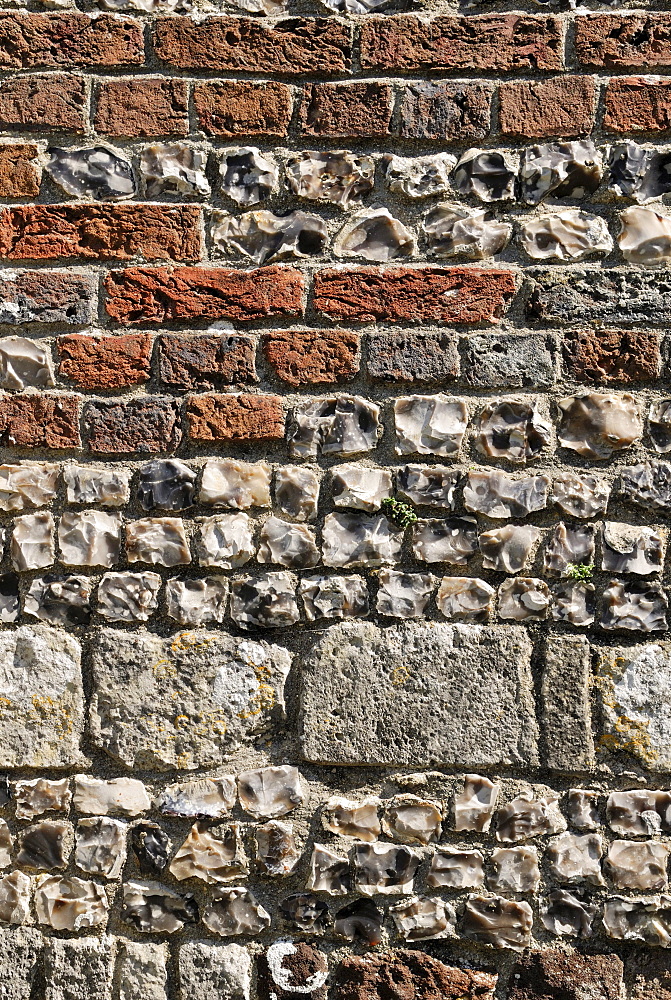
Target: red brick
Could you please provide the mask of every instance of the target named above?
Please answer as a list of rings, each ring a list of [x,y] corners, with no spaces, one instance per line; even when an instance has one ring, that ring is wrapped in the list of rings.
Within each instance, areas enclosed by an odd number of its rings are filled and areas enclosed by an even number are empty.
[[[399,107],[400,133],[403,137],[418,139],[469,139],[485,137],[490,132],[491,112],[491,102],[494,90],[494,84],[483,82],[423,81],[409,84],[403,90]]]
[[[116,321],[127,324],[158,323],[175,320],[226,319],[248,322],[268,316],[302,314],[303,276],[300,271],[289,267],[271,266],[253,270],[243,270],[207,267],[163,268],[133,268],[111,272],[104,281],[108,296],[106,311]]]
[[[303,133],[307,135],[340,137],[383,136],[389,134],[392,109],[393,92],[390,85],[377,82],[355,82],[351,83],[319,83],[306,85],[300,116]]]
[[[82,334],[60,336],[56,342],[60,359],[59,373],[79,387],[87,389],[119,389],[147,381],[151,375],[151,360],[152,338],[146,334],[95,337]]]
[[[606,89],[604,123],[606,129],[618,132],[665,131],[671,128],[671,80],[662,78],[629,77],[610,80]]]
[[[294,76],[310,73],[326,74],[347,72],[351,64],[351,28],[332,18],[287,18],[270,26],[262,21],[249,18],[211,16],[202,21],[171,17],[157,20],[154,31],[154,46],[158,58],[168,64],[183,69],[209,69],[221,74],[230,72],[277,73]]]
[[[200,209],[195,206],[142,204],[86,205],[67,204],[9,207],[0,212],[0,256],[10,260],[59,258],[68,259],[81,257],[99,260],[127,260],[140,255],[148,259],[169,259],[181,261],[198,259],[201,251],[201,238],[199,229]]]
[[[555,136],[578,136],[590,133],[594,126],[597,103],[597,90],[595,78],[588,76],[566,76],[544,81],[509,82],[501,84],[499,91],[499,114],[501,133],[508,135],[536,138]]]
[[[79,12],[55,13],[51,14],[0,12],[0,68],[15,69],[40,67],[141,65],[144,61],[144,44],[140,21],[104,14],[93,18]]]
[[[659,378],[661,367],[660,334],[654,330],[640,331],[618,331],[594,329],[589,331],[571,332],[565,337],[563,348],[565,362],[570,373],[577,381],[594,381],[606,385],[613,383],[635,384]]]
[[[363,322],[384,321],[396,322],[483,323],[495,322],[504,314],[515,291],[515,277],[511,271],[495,269],[426,267],[413,269],[401,267],[385,270],[375,267],[325,269],[315,274],[314,303],[316,309],[334,319]]]
[[[187,402],[186,413],[190,438],[199,441],[253,441],[281,439],[284,435],[284,417],[281,397],[269,395],[241,395],[214,394],[190,397]]]
[[[53,272],[45,270],[12,272],[0,270],[0,323],[7,324],[38,323],[54,323],[80,325],[91,323],[94,317],[95,296],[97,288],[97,275],[62,272]]]
[[[34,198],[39,194],[40,180],[39,173],[33,160],[38,154],[37,146],[31,144],[0,145],[0,197],[9,199],[28,198]]]
[[[215,388],[219,384],[241,384],[257,381],[255,363],[256,343],[251,337],[234,334],[199,334],[195,335],[167,335],[159,338],[158,356],[159,378],[174,390],[206,390]]]
[[[493,70],[497,72],[559,70],[563,68],[563,28],[558,17],[511,13],[460,17],[447,15],[435,17],[428,22],[413,15],[369,17],[361,27],[361,64],[363,69],[398,71],[430,70]]]
[[[285,84],[276,82],[220,81],[195,84],[193,99],[199,125],[207,134],[224,136],[257,135],[283,137],[287,135],[292,113],[292,101],[290,88]]]
[[[632,15],[600,14],[576,17],[576,52],[580,61],[589,66],[609,68],[671,66],[671,13],[648,13]]]
[[[80,443],[78,412],[79,397],[70,395],[32,394],[17,395],[0,397],[0,441],[3,445],[30,448],[47,448],[57,450],[78,447]]]
[[[84,410],[84,419],[87,430],[89,451],[105,454],[151,453],[173,451],[181,441],[182,434],[180,424],[179,405],[176,400],[158,396],[145,396],[123,401],[110,401],[104,400],[86,403]]]
[[[136,77],[131,79],[116,79],[103,81],[99,87],[94,121],[97,131],[107,135],[136,137],[163,136],[184,137],[189,133],[188,110],[188,89],[186,81]]]
[[[263,335],[263,346],[268,362],[280,379],[292,385],[319,383],[335,383],[355,376],[359,369],[359,355],[360,337],[356,332],[341,330],[313,330],[309,331],[278,331]]]
[[[81,133],[85,128],[86,90],[84,80],[80,77],[62,74],[45,75],[37,74],[20,77],[11,77],[0,82],[0,127],[25,131],[66,130]]]

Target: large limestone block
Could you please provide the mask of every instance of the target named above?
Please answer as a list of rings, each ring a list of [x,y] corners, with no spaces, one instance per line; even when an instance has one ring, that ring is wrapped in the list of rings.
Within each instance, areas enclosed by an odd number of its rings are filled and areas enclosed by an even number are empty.
[[[30,1000],[34,986],[34,982],[40,961],[42,948],[42,936],[37,929],[26,927],[11,929],[5,927],[0,930],[0,977],[3,985],[0,994],[4,1000]]]
[[[535,764],[537,760],[537,735],[530,666],[532,645],[523,627],[493,627],[410,622],[383,628],[367,622],[349,622],[336,625],[317,640],[303,663],[301,717],[303,755],[310,761],[341,764],[448,765],[466,769],[498,764]]]
[[[194,997],[204,1000],[250,1000],[252,960],[248,950],[239,944],[233,943],[220,946],[204,942],[188,942],[179,949],[179,992],[180,1000],[190,1000]]]
[[[45,1000],[111,1000],[112,994],[113,958],[111,938],[84,937],[76,939],[65,940],[53,938],[47,940],[45,948],[45,967],[44,972],[46,984]]]
[[[79,744],[84,722],[83,692],[80,666],[81,648],[76,640],[59,630],[45,626],[25,626],[0,633],[0,766],[61,767],[82,761]]]
[[[104,628],[95,637],[93,655],[93,691],[89,724],[95,744],[125,764],[163,770],[176,767],[189,769],[221,762],[222,757],[274,721],[283,718],[283,686],[292,661],[288,650],[266,642],[235,638],[223,632],[189,631],[165,638],[156,635],[125,632]]]

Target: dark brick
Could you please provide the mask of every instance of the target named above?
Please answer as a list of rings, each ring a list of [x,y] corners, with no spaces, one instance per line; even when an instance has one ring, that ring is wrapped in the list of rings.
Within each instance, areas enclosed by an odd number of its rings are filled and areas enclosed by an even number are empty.
[[[490,106],[494,90],[493,84],[482,82],[454,82],[448,81],[434,82],[422,81],[406,85],[403,90],[399,106],[400,135],[407,138],[428,139],[464,139],[482,138],[490,132],[491,112]]]
[[[80,133],[85,129],[86,90],[84,79],[70,74],[35,75],[10,77],[0,82],[0,127],[25,131],[72,131]]]
[[[496,973],[451,967],[423,952],[405,949],[392,952],[361,956],[353,955],[346,956],[336,970],[335,985],[332,995],[334,1000],[410,1000],[476,1000],[491,1000],[498,978]]]
[[[12,277],[3,278],[0,270],[0,323],[9,324],[36,323],[59,323],[71,325],[82,325],[92,322],[94,315],[94,299],[97,283],[96,276],[41,270],[21,272]]]
[[[470,336],[463,341],[466,359],[466,379],[469,384],[485,389],[502,388],[547,388],[555,382],[555,350],[551,336],[544,334],[518,335],[514,334],[492,333]]]
[[[0,13],[0,67],[7,69],[19,69],[43,67],[141,65],[144,61],[144,45],[140,21],[104,14],[92,18],[81,12],[54,13],[17,13],[5,11]]]
[[[367,346],[367,369],[370,377],[382,381],[432,382],[453,379],[459,375],[459,358],[455,338],[451,333],[427,334],[410,331],[386,331],[370,335]]]
[[[426,267],[382,269],[378,267],[323,269],[314,276],[314,304],[316,309],[336,320],[349,320],[361,322],[386,321],[396,322],[485,323],[495,322],[504,314],[515,292],[516,282],[512,271],[495,269]]]
[[[664,274],[622,269],[602,269],[597,272],[571,269],[568,273],[561,274],[553,270],[535,273],[532,291],[527,304],[528,319],[574,326],[578,317],[581,325],[602,324],[619,328],[623,324],[641,325],[646,326],[651,323],[668,325],[671,312],[671,287]]]
[[[630,385],[659,378],[661,367],[660,335],[653,330],[641,331],[614,331],[594,329],[587,331],[573,331],[566,335],[563,346],[563,354],[568,371],[579,381],[595,381],[605,385],[618,382]]]
[[[606,88],[605,99],[604,128],[617,132],[637,132],[646,131],[657,132],[668,131],[671,126],[671,80],[661,78],[630,77],[610,80]]]
[[[623,966],[620,958],[616,954],[595,955],[569,954],[560,950],[548,948],[542,951],[529,952],[513,966],[509,1000],[558,1000],[582,1000],[586,997],[597,997],[601,1000],[619,1000],[621,993]]]
[[[352,137],[362,136],[371,137],[388,135],[391,120],[393,92],[388,84],[376,82],[357,82],[349,83],[306,84],[304,97],[300,112],[300,118],[303,134],[313,136]]]
[[[176,400],[157,396],[146,396],[123,401],[92,401],[85,404],[84,415],[89,450],[102,454],[121,454],[163,452],[173,451],[178,445],[182,436],[179,413],[179,405]]]
[[[152,136],[184,137],[189,133],[188,108],[188,86],[185,80],[138,77],[107,80],[100,83],[94,120],[96,130],[106,135],[135,137]]]
[[[283,137],[287,135],[292,113],[291,89],[286,84],[270,81],[262,83],[246,81],[218,81],[195,84],[193,101],[200,126],[207,134],[225,136],[256,135]]]
[[[256,441],[272,439],[282,439],[284,435],[284,417],[281,397],[269,395],[256,395],[212,394],[190,397],[187,401],[186,412],[190,438],[199,441]]]
[[[209,69],[221,74],[231,72],[276,73],[295,76],[314,73],[323,74],[348,72],[351,64],[351,28],[342,22],[331,18],[287,18],[270,25],[262,20],[242,17],[223,17],[211,16],[202,21],[186,18],[166,18],[156,20],[154,31],[154,46],[159,60],[182,69]]]
[[[532,138],[558,136],[577,136],[589,134],[594,126],[597,103],[597,90],[595,78],[587,76],[565,76],[546,81],[539,80],[502,83],[499,89],[499,110],[500,126],[502,134]]]
[[[361,63],[363,69],[386,70],[393,72],[423,70],[427,71],[444,70],[452,72],[462,70],[507,72],[519,70],[532,72],[563,69],[563,28],[559,17],[512,13],[508,14],[490,14],[462,17],[443,15],[427,21],[414,15],[372,16],[366,19],[361,28]]]
[[[21,395],[17,394],[0,397],[0,441],[3,445],[30,448],[44,448],[56,450],[79,447],[80,441],[78,411],[79,407],[79,397],[70,395],[30,394]]]
[[[269,316],[302,314],[303,276],[298,270],[289,267],[272,266],[254,270],[236,270],[209,267],[161,268],[132,268],[111,272],[104,281],[108,296],[106,307],[107,314],[118,322],[134,324],[147,322],[156,323],[174,320],[225,319],[247,322]]]
[[[336,330],[316,330],[312,331],[278,331],[263,335],[263,345],[267,360],[280,379],[292,385],[328,383],[335,383],[355,376],[359,369],[359,334],[350,331]]]
[[[575,42],[578,59],[585,65],[610,69],[615,68],[638,67],[645,69],[656,67],[666,67],[671,65],[671,13],[647,12],[640,14],[598,14],[576,17],[575,22],[576,38]]]
[[[660,949],[649,950],[641,949],[632,952],[625,960],[625,979],[627,986],[626,996],[633,1000],[671,1000],[671,956]]]
[[[147,381],[151,375],[151,360],[152,338],[146,334],[136,334],[96,337],[80,333],[58,337],[57,346],[60,359],[59,373],[81,388],[110,390],[127,387]]]
[[[159,338],[158,356],[159,378],[174,390],[208,390],[224,384],[248,383],[256,381],[255,356],[255,343],[252,338],[234,334],[201,334],[195,335],[167,335]]]

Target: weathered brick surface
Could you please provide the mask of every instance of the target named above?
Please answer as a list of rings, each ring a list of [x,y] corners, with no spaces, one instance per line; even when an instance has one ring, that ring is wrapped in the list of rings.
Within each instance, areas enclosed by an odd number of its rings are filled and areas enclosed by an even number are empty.
[[[667,13],[649,12],[644,14],[596,14],[576,18],[576,51],[581,62],[585,65],[610,69],[625,67],[638,67],[645,69],[658,66],[662,67],[671,65],[671,15]]]
[[[0,324],[42,323],[86,324],[92,321],[94,310],[94,299],[97,283],[95,276],[68,272],[53,272],[42,270],[17,272],[3,276],[0,272]]]
[[[292,385],[319,383],[334,383],[354,376],[358,372],[359,335],[350,331],[340,330],[280,331],[263,335],[263,344],[266,357],[273,370],[281,380]]]
[[[183,137],[188,133],[188,88],[186,82],[182,80],[156,78],[122,79],[103,80],[98,90],[94,122],[97,129],[105,135],[138,137],[149,136]]]
[[[605,128],[614,132],[660,132],[668,130],[671,125],[671,82],[663,78],[645,77],[611,79],[606,88],[604,103],[605,109],[603,123]]]
[[[17,13],[5,11],[0,13],[0,68],[13,69],[44,67],[140,65],[144,62],[144,48],[141,24],[136,20],[103,14],[92,18],[80,12],[54,13]]]
[[[284,418],[281,397],[269,395],[211,394],[191,397],[187,400],[186,412],[189,436],[196,441],[255,441],[281,439],[284,434]]]
[[[126,260],[138,257],[184,261],[198,259],[200,255],[199,209],[192,206],[127,205],[80,205],[19,207],[4,209],[0,217],[0,256],[10,260],[64,258],[80,258]]]
[[[582,136],[590,133],[593,129],[597,104],[597,90],[595,78],[585,76],[567,76],[545,81],[510,82],[502,84],[499,91],[501,131],[506,135],[539,138],[554,136]]]
[[[546,952],[529,954],[517,962],[513,971],[513,985],[509,995],[511,1000],[530,1000],[560,994],[571,1000],[578,1000],[589,991],[605,1000],[617,1000],[621,995],[623,964],[617,955],[595,955],[567,954],[555,948]]]
[[[284,84],[276,82],[257,83],[246,81],[223,81],[219,82],[196,83],[194,90],[194,105],[200,127],[209,135],[231,136],[260,135],[273,137],[286,135],[291,118],[292,100],[290,88]]]
[[[324,269],[315,276],[315,308],[335,320],[347,319],[362,322],[383,321],[400,322],[479,323],[494,322],[504,314],[515,291],[515,280],[513,272],[493,269],[457,268],[385,269],[364,267],[353,269]]]
[[[367,342],[367,371],[372,378],[387,382],[402,381],[425,383],[453,379],[459,374],[459,357],[455,337],[450,333],[433,334],[411,331],[384,331],[372,335]]]
[[[611,269],[597,273],[574,269],[566,276],[553,271],[540,272],[534,276],[533,287],[527,305],[527,317],[533,321],[575,326],[578,320],[581,327],[591,323],[619,328],[621,324],[641,325],[666,323],[671,309],[671,291],[664,277],[660,273],[631,270]]]
[[[350,28],[337,20],[322,18],[280,20],[271,26],[250,18],[226,17],[209,17],[205,32],[199,22],[185,18],[168,18],[157,21],[154,33],[154,46],[159,59],[181,69],[210,69],[222,72],[280,73],[290,75],[340,73],[349,71],[351,53]]]
[[[44,448],[57,450],[78,447],[80,443],[79,424],[79,397],[71,395],[41,394],[26,394],[0,397],[0,440],[3,445],[27,448]]]
[[[305,135],[342,137],[381,136],[388,134],[391,120],[393,92],[389,85],[377,82],[363,83],[313,84],[306,86],[304,100],[300,110],[302,129]]]
[[[85,127],[86,89],[83,78],[64,74],[36,74],[23,77],[10,77],[0,82],[0,127],[32,132],[61,130],[65,129],[76,132],[83,132]]]
[[[256,381],[255,352],[255,343],[252,338],[239,335],[200,334],[196,335],[167,335],[159,338],[158,349],[158,370],[160,379],[174,390],[182,391],[211,389],[220,384],[248,383]]]
[[[661,368],[660,336],[655,330],[641,331],[586,330],[566,333],[563,347],[565,363],[571,375],[579,381],[595,381],[605,384],[620,382],[626,384],[633,384],[658,378]]]
[[[407,15],[392,17],[380,16],[368,19],[363,23],[361,39],[361,61],[364,69],[388,70],[392,72],[420,70],[464,70],[508,72],[519,70],[558,70],[563,68],[563,34],[561,20],[552,16],[539,17],[525,14],[487,15],[463,17],[439,16],[426,22],[423,18]]]
[[[147,396],[123,401],[91,401],[84,404],[84,420],[89,451],[103,454],[129,454],[135,452],[146,454],[168,452],[177,448],[182,436],[178,403],[174,399],[157,396]]]
[[[0,147],[0,197],[10,199],[33,198],[39,194],[39,173],[34,161],[38,151],[36,146],[32,144],[12,144]]]
[[[300,315],[302,310],[303,276],[299,271],[288,267],[269,267],[256,271],[240,271],[221,268],[192,267],[177,269],[155,268],[150,269],[134,268],[112,272],[105,279],[107,293],[106,310],[111,319],[124,323],[156,323],[174,320],[223,319],[250,321],[277,315]]]
[[[142,334],[96,337],[86,335],[72,334],[58,338],[59,372],[77,386],[86,389],[118,389],[147,381],[151,374],[151,360],[152,338],[148,335]]]
[[[481,139],[489,133],[491,118],[491,102],[495,85],[484,82],[470,82],[466,83],[446,81],[437,82],[421,81],[406,85],[403,89],[399,105],[400,135],[410,139]]]

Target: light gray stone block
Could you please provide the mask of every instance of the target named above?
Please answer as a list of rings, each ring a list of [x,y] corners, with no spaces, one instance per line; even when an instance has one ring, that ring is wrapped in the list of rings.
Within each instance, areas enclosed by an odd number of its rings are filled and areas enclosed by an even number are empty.
[[[42,936],[37,929],[25,927],[15,929],[0,928],[0,980],[2,984],[0,991],[3,1000],[30,1000],[43,945]]]
[[[531,643],[523,627],[493,627],[429,623],[405,623],[382,629],[371,623],[347,622],[335,626],[317,640],[303,662],[301,706],[302,747],[305,758],[314,762],[350,764],[404,764],[419,766],[436,764],[472,768],[498,764],[537,764],[537,734],[531,678]]]
[[[45,946],[45,975],[46,983],[45,1000],[111,1000],[113,969],[112,938],[83,937],[76,939],[49,939]]]
[[[156,944],[144,941],[140,943],[124,939],[118,939],[118,950],[117,975],[119,986],[119,1000],[166,1000],[166,988],[168,949],[167,944]]]
[[[590,698],[590,653],[588,640],[582,637],[565,637],[553,636],[547,640],[541,693],[542,701],[542,724],[544,739],[544,750],[542,754],[542,763],[553,769],[572,772],[592,768],[594,764],[594,743],[591,725]]]
[[[249,1000],[250,995],[252,962],[250,954],[243,946],[233,943],[225,945],[214,945],[202,942],[190,942],[179,949],[179,968],[180,1000],[193,1000],[194,996],[201,1000]]]

